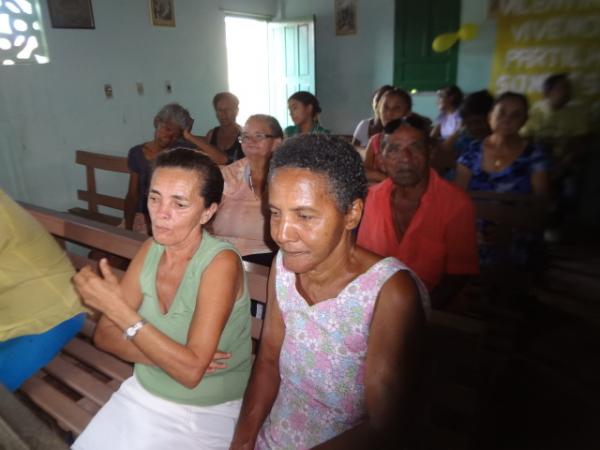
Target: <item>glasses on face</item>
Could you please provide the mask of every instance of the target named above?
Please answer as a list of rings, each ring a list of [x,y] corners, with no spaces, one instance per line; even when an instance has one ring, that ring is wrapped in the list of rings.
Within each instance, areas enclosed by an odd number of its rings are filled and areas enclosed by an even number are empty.
[[[257,133],[253,135],[245,133],[242,133],[238,138],[238,142],[242,143],[246,141],[261,142],[268,138],[275,138],[279,136],[277,136],[270,134],[261,133]]]

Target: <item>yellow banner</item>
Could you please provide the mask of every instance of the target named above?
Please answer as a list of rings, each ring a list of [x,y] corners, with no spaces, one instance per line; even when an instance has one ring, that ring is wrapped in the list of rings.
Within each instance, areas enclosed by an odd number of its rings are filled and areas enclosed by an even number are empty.
[[[490,86],[491,92],[500,93],[508,90],[525,93],[532,102],[542,97],[542,83],[551,74],[567,72],[574,84],[574,97],[588,104],[597,112],[600,108],[600,0],[498,0],[497,5],[497,33]]]

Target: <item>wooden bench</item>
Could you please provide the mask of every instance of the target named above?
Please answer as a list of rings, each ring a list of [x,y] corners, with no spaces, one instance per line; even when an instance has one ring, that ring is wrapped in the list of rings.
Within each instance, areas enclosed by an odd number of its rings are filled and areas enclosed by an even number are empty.
[[[77,190],[77,198],[88,203],[87,209],[78,207],[69,209],[70,213],[97,221],[112,225],[118,225],[123,217],[122,213],[119,217],[101,213],[98,208],[100,206],[110,207],[117,210],[124,211],[125,203],[124,198],[98,193],[97,187],[96,170],[100,170],[128,174],[129,172],[126,157],[122,157],[85,151],[83,150],[76,150],[76,163],[85,166],[86,172],[86,190],[81,189]],[[127,185],[126,178],[123,185]]]
[[[426,413],[428,448],[466,448],[471,439],[471,429],[457,429],[454,425],[449,428],[438,412],[443,411],[462,418],[469,428],[480,410],[479,359],[486,326],[479,320],[434,310],[429,317],[429,330],[434,368],[434,375],[431,387],[432,396],[431,407]],[[81,433],[93,416],[118,388],[121,382],[132,375],[132,365],[96,348],[91,341],[95,323],[92,319],[88,319],[81,334],[71,341],[56,358],[35,376],[23,385],[21,392],[58,423],[60,427],[75,436]],[[61,213],[31,205],[22,205],[58,239],[63,242],[71,242],[85,247],[99,249],[131,260],[146,237],[134,233],[66,213]],[[251,298],[266,306],[268,268],[245,262],[244,263]],[[66,249],[75,266],[80,267],[85,264],[96,265],[95,262]],[[259,340],[262,330],[262,319],[252,318],[252,336],[255,342]]]
[[[84,328],[80,334],[66,345],[61,353],[37,374],[22,385],[21,391],[35,404],[56,421],[62,429],[76,436],[80,434],[95,414],[108,400],[124,380],[131,376],[133,368],[131,364],[120,359],[95,347],[91,340],[95,325],[94,319],[90,317],[86,321]],[[136,233],[107,225],[67,213],[62,213],[39,207],[21,203],[52,234],[63,243],[68,242],[89,248],[97,249],[129,259],[133,258],[140,246],[147,238]],[[250,295],[252,299],[266,305],[266,290],[268,274],[268,268],[244,261]],[[98,263],[67,248],[67,252],[75,266],[80,269],[85,263],[95,267]],[[262,319],[252,317],[252,338],[258,343],[262,330]],[[123,272],[115,269],[117,276],[121,277]]]

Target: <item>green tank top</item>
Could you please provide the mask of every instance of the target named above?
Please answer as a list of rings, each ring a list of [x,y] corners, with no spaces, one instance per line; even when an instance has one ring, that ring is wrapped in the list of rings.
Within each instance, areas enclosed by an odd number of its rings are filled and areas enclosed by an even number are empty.
[[[251,330],[250,303],[245,274],[243,293],[236,301],[220,338],[218,346],[219,350],[231,353],[231,357],[226,363],[228,367],[211,374],[205,374],[200,383],[191,390],[179,383],[158,367],[136,363],[134,372],[140,384],[152,394],[178,403],[202,406],[214,405],[242,398],[251,371]],[[143,296],[143,302],[138,311],[147,321],[174,340],[182,344],[187,342],[188,331],[196,305],[198,289],[203,272],[206,267],[218,253],[224,250],[236,250],[229,244],[215,238],[203,230],[201,244],[190,261],[168,312],[164,314],[160,311],[156,289],[156,277],[159,262],[165,248],[161,245],[153,242],[146,257],[140,279]],[[227,282],[227,280],[213,280],[213,282]]]

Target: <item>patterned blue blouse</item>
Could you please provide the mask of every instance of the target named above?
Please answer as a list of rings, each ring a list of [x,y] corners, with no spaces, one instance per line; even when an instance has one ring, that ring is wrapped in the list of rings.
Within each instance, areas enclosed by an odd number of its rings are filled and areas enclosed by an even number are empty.
[[[547,155],[541,147],[529,144],[518,158],[508,167],[497,173],[489,173],[484,171],[482,167],[483,151],[482,141],[476,141],[471,143],[458,159],[458,163],[468,168],[472,175],[468,187],[468,191],[484,191],[502,193],[532,194],[531,175],[536,172],[548,170],[549,162]],[[507,256],[510,263],[518,267],[535,270],[543,256],[543,242],[541,233],[524,230],[513,230],[512,241],[507,255],[503,256],[503,252],[499,252],[497,248],[487,245],[481,241],[479,245],[479,251],[480,267],[486,267],[495,266]],[[478,219],[477,224],[480,236],[485,236],[487,227],[494,226],[489,221]]]
[[[536,145],[529,144],[522,153],[511,165],[499,172],[493,173],[485,172],[482,167],[483,151],[483,146],[481,141],[476,141],[471,143],[458,159],[458,163],[468,168],[472,175],[468,186],[468,190],[473,191],[488,191],[502,193],[532,193],[531,179],[531,175],[536,172],[548,170],[549,162],[546,154],[542,148]]]

